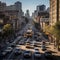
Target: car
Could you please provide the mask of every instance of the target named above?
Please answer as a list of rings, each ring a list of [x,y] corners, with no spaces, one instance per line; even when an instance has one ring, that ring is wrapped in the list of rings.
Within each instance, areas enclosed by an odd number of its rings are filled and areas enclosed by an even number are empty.
[[[31,42],[32,41],[27,41],[25,42],[30,44]]]
[[[36,46],[34,49],[35,51],[39,51],[39,50]]]
[[[34,37],[36,40],[38,36],[36,35],[34,35]]]
[[[0,53],[0,59],[2,59],[4,57],[1,51]]]
[[[19,43],[17,46],[16,44],[16,47],[20,47]]]
[[[30,44],[30,48],[33,49],[34,49],[34,45],[32,44]]]
[[[31,57],[32,55],[31,51],[27,50],[29,51],[24,51],[23,56],[27,58]]]
[[[21,54],[22,52],[20,48],[16,47],[14,53],[17,55]]]
[[[23,42],[19,42],[19,45],[24,45],[26,43]]]
[[[35,47],[37,47],[37,44],[34,44]]]
[[[11,43],[11,47],[15,47],[16,45],[14,42],[12,45]]]
[[[5,56],[9,53],[8,52],[4,50],[1,55]]]
[[[40,46],[42,47],[42,51],[45,51],[46,49],[45,45]]]
[[[41,54],[39,51],[35,51],[34,54],[34,58],[41,58],[42,55]]]
[[[52,58],[52,52],[50,50],[46,50],[44,54],[45,57],[48,58]]]
[[[37,32],[35,33],[39,36],[43,35],[41,33]]]
[[[14,49],[11,47],[6,47],[8,48],[4,51],[10,52]]]
[[[30,44],[26,44],[26,48],[30,48]]]
[[[30,45],[29,41],[28,43],[27,41],[26,45]]]

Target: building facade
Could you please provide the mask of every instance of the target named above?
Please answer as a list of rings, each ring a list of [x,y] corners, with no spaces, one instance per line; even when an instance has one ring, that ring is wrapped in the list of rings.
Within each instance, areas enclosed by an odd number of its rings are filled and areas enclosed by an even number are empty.
[[[4,11],[6,6],[6,3],[3,2],[3,4],[0,0],[0,11]]]
[[[30,17],[29,10],[26,10],[25,17],[27,17],[29,20]]]
[[[45,11],[46,10],[46,6],[44,5],[38,5],[36,8],[38,12]]]
[[[58,21],[60,21],[60,0],[50,0],[50,24],[53,25]]]
[[[18,1],[17,2],[16,1],[14,5],[7,6],[6,3],[0,2],[0,12],[3,12],[5,14],[3,15],[9,16],[10,21],[8,22],[12,23],[13,27],[17,29],[20,29],[21,25],[21,18],[23,14],[22,7],[22,3]],[[15,20],[16,20],[16,21],[15,22]]]

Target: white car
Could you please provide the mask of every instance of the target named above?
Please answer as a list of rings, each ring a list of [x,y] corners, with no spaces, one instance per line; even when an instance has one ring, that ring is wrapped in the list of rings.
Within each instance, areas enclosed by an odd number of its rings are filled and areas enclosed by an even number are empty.
[[[7,51],[3,51],[2,54],[4,57],[8,52]]]
[[[16,45],[16,47],[20,47],[20,45]]]
[[[6,47],[8,48],[4,51],[10,52],[14,49],[11,47]]]

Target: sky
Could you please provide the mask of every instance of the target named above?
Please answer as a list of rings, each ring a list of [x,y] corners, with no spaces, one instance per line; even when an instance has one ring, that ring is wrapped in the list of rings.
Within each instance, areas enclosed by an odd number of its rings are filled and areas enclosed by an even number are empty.
[[[30,15],[32,15],[32,11],[33,13],[35,9],[36,11],[36,6],[38,5],[42,5],[42,4],[46,5],[46,8],[49,7],[49,0],[0,0],[0,1],[5,2],[6,2],[7,5],[13,5],[16,1],[20,1],[22,4],[22,9],[24,13],[25,13],[28,8],[29,10]]]

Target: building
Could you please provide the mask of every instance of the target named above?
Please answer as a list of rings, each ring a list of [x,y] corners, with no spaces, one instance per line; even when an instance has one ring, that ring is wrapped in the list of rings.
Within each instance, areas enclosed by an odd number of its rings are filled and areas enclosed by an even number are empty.
[[[50,0],[50,21],[51,19],[50,24],[53,25],[58,21],[60,21],[60,0]]]
[[[54,26],[56,22],[60,21],[60,0],[50,0],[50,25],[53,26]],[[56,43],[56,37],[55,36],[51,34],[52,39],[50,40],[53,40],[54,44],[56,45],[57,41]],[[59,41],[59,43],[60,43],[60,42]],[[60,46],[60,45],[59,44],[59,46]],[[56,47],[57,46],[55,46],[55,47]]]
[[[26,10],[25,17],[27,17],[29,20],[30,17],[29,10]]]
[[[48,26],[50,21],[49,20],[49,12],[46,11],[44,12],[39,13],[39,17],[41,17],[39,19],[41,30],[45,30],[45,25],[48,24]]]
[[[45,11],[46,10],[46,6],[44,5],[38,5],[36,8],[38,12]]]
[[[6,3],[0,2],[0,12],[2,12],[7,16],[9,16],[10,21],[8,22],[12,23],[13,27],[16,29],[20,29],[21,27],[21,18],[23,14],[22,7],[22,3],[18,1],[14,3],[14,5],[7,6]],[[15,20],[16,20],[16,21],[15,22]]]
[[[4,11],[6,6],[6,3],[0,1],[0,11]]]
[[[46,12],[46,6],[44,5],[39,5],[35,8],[37,9],[34,11],[33,17],[36,22],[39,23],[41,15]]]

